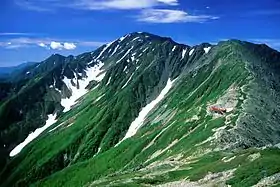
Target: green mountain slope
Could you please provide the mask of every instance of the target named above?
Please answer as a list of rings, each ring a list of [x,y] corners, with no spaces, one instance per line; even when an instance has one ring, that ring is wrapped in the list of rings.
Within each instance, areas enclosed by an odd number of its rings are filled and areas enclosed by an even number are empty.
[[[41,135],[30,143],[17,155],[11,159],[1,173],[1,185],[8,186],[150,186],[169,184],[175,186],[180,184],[197,186],[212,185],[253,186],[266,177],[277,175],[269,181],[276,184],[280,167],[278,146],[280,141],[279,124],[279,99],[280,53],[264,45],[257,45],[236,40],[232,40],[212,46],[207,43],[191,47],[176,43],[169,38],[164,38],[146,33],[132,33],[100,48],[91,53],[87,53],[74,57],[54,56],[44,62],[55,63],[42,71],[32,69],[27,83],[16,96],[24,98],[15,100],[9,96],[1,106],[0,119],[6,120],[7,127],[0,133],[4,140],[12,131],[6,130],[20,126],[26,134],[15,132],[26,138],[29,131],[42,126],[48,114],[58,114],[57,122],[44,131]],[[63,98],[73,96],[75,88],[82,88],[83,81],[90,77],[87,70],[98,65],[102,64],[99,74],[104,74],[101,79],[92,80],[87,87],[90,91],[81,97],[69,111],[63,110]],[[10,122],[12,118],[6,113],[8,107],[12,112],[15,107],[9,103],[23,101],[14,105],[28,107],[20,119]],[[42,90],[42,94],[30,97],[30,103],[23,93],[30,94],[32,89]],[[6,151],[10,151],[25,138],[14,138]],[[34,122],[26,123],[26,119],[33,119],[40,124]],[[65,80],[71,80],[72,85],[66,84]],[[217,107],[220,111],[214,112],[212,107]],[[31,115],[34,110],[39,112]],[[40,121],[33,116],[38,116]],[[131,128],[136,124],[135,129]]]

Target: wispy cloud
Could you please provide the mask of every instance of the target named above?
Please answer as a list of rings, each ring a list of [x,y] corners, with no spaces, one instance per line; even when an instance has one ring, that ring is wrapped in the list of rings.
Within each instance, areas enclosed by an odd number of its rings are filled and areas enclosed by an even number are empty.
[[[52,5],[51,7],[50,3],[55,3],[59,1],[55,0],[48,0],[44,1],[40,0],[34,1],[36,0],[28,0],[30,1],[24,0],[14,0],[15,4],[22,8],[34,11],[42,12],[51,11],[53,10]]]
[[[91,41],[69,40],[63,40],[51,38],[34,38],[24,37],[20,37],[18,38],[14,38],[0,41],[0,47],[8,49],[12,49],[28,47],[41,47],[50,50],[50,49],[55,50],[73,50],[77,48],[78,47],[98,47],[102,45],[107,42]]]
[[[175,10],[170,7],[179,7],[180,4],[178,0],[74,0],[70,2],[67,0],[28,0],[30,1],[22,0],[15,0],[17,3],[17,5],[24,7],[30,10],[43,11],[50,10],[54,10],[62,8],[99,11],[104,10],[120,10],[118,11],[127,10],[137,10],[133,12],[139,16],[132,16],[138,21],[152,23],[164,23],[193,22],[197,22],[201,23],[210,20],[218,19],[218,16],[204,15],[192,15],[182,10]]]
[[[137,20],[142,22],[155,23],[169,23],[188,22],[197,22],[201,23],[206,21],[211,20],[219,19],[219,17],[208,15],[191,15],[184,11],[179,10],[159,9],[147,9],[142,11]]]
[[[125,10],[130,9],[137,9],[150,8],[158,6],[165,6],[163,5],[171,6],[175,6],[179,4],[177,0],[122,0],[72,0],[74,1],[70,2],[67,0],[27,0],[29,1],[23,0],[15,0],[15,3],[19,6],[30,10],[39,11],[45,11],[56,10],[54,9],[65,7],[63,8],[85,9],[92,10],[115,9]]]
[[[163,5],[170,6],[174,6],[178,5],[178,1],[176,0],[136,0],[138,1],[132,0],[114,0],[100,1],[82,0],[77,4],[86,9],[91,9],[95,10],[100,9],[124,9],[122,10],[131,9],[137,9],[150,8],[158,6],[165,6]]]
[[[0,32],[0,36],[27,36],[34,35],[34,33],[29,33],[15,32],[2,32],[1,34]]]

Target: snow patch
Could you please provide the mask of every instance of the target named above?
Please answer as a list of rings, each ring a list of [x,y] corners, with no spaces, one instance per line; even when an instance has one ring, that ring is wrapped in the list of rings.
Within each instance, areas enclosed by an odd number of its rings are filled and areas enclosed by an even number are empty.
[[[135,56],[132,56],[131,59],[133,62],[135,60]]]
[[[99,146],[98,151],[96,154],[98,154],[101,150],[101,146],[100,148]]]
[[[61,100],[61,104],[64,108],[63,112],[66,112],[70,110],[73,105],[75,105],[77,100],[88,92],[88,91],[86,88],[90,81],[94,80],[100,82],[104,77],[106,73],[100,74],[102,72],[101,69],[103,67],[104,63],[100,63],[98,64],[97,64],[93,67],[89,68],[86,70],[86,74],[88,77],[84,79],[78,80],[76,76],[75,77],[73,80],[69,79],[66,77],[64,77],[63,81],[68,88],[72,92],[72,96],[68,98],[64,98]],[[79,87],[72,85],[72,80],[76,85],[78,81],[78,83]]]
[[[133,72],[132,74],[129,78],[127,82],[126,82],[124,86],[123,85],[121,89],[125,88],[132,78],[134,74]]]
[[[121,42],[129,35],[126,35],[122,37],[119,39],[119,42]]]
[[[97,102],[103,97],[104,97],[105,94],[104,94],[100,96],[93,102]]]
[[[126,65],[123,71],[124,73],[127,69],[127,66]]]
[[[109,85],[111,81],[111,77],[109,77],[109,79],[106,85],[107,87]]]
[[[150,47],[148,47],[144,49],[143,52],[143,53],[147,51],[149,48]]]
[[[70,124],[65,127],[67,128],[73,125],[75,123],[70,123]]]
[[[184,59],[185,55],[186,55],[187,49],[183,49],[182,54],[182,59]]]
[[[172,52],[174,52],[177,46],[174,46],[172,50]]]
[[[119,47],[119,45],[117,45],[117,46],[114,50],[112,54],[109,56],[111,57],[116,53]]]
[[[210,51],[211,47],[206,47],[208,48],[204,48],[204,50],[206,54]]]
[[[26,75],[30,74],[29,70],[27,73],[26,71]]]
[[[48,114],[48,119],[46,120],[46,124],[42,127],[36,129],[34,132],[30,133],[26,139],[12,150],[9,155],[11,157],[12,157],[18,154],[26,145],[32,141],[37,137],[44,131],[49,127],[54,124],[57,120],[56,121],[57,114],[50,114],[49,116]]]
[[[108,43],[103,49],[100,53],[96,58],[97,59],[99,59],[106,50],[112,45],[115,41]]]
[[[132,42],[140,38],[141,37],[137,37],[133,39]]]
[[[123,60],[130,52],[133,48],[133,46],[128,50],[127,51],[122,58],[117,61],[116,64],[117,64]]]
[[[148,114],[159,102],[163,100],[165,96],[169,91],[172,87],[173,83],[175,80],[171,81],[171,79],[169,78],[165,87],[161,92],[156,99],[152,101],[143,108],[141,110],[138,116],[131,124],[125,136],[116,146],[117,146],[123,141],[126,139],[131,137],[135,135],[136,133],[140,128],[143,124],[143,123],[146,118]]]
[[[189,51],[189,55],[190,57],[193,53],[195,49],[191,49],[190,53]]]

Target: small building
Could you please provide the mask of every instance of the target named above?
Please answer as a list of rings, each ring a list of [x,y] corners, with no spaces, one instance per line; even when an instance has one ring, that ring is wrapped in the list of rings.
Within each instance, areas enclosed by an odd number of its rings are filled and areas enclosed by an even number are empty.
[[[208,109],[212,112],[219,113],[219,114],[223,114],[227,112],[226,108],[223,108],[215,106],[212,106]]]

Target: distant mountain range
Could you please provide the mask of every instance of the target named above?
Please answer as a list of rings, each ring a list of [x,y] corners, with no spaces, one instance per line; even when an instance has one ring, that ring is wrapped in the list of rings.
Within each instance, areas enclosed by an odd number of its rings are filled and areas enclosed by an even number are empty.
[[[35,64],[37,63],[35,62],[27,62],[16,66],[6,67],[0,67],[0,78],[7,78],[13,74],[15,74],[15,73],[20,71],[26,68]]]
[[[280,53],[263,44],[259,45],[244,41],[234,40],[220,42],[216,45],[205,43],[194,46],[183,45],[175,42],[170,38],[157,36],[146,32],[128,34],[94,51],[75,56],[64,56],[56,54],[39,63],[25,65],[6,81],[0,81],[0,187],[19,186],[47,186],[51,187],[68,186],[222,186],[242,187],[253,186],[278,186],[280,182]]]

